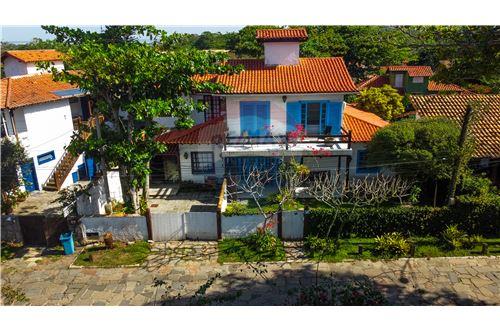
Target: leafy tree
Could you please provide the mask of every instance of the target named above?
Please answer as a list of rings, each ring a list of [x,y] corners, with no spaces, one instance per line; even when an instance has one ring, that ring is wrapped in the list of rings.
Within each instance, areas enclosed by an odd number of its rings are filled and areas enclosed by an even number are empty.
[[[458,146],[458,141],[460,130],[456,123],[446,119],[421,119],[417,120],[407,120],[396,122],[377,131],[374,137],[368,145],[368,164],[382,166],[408,179],[415,180],[426,186],[438,183],[436,182],[446,183],[451,179],[453,163],[458,154],[462,154],[462,163],[458,175],[463,176],[468,170],[467,163],[471,156],[473,148],[472,142],[469,138],[466,143],[466,147],[462,152]],[[430,195],[432,189],[424,193]]]
[[[67,45],[66,63],[76,70],[70,71],[54,72],[55,78],[75,84],[88,93],[96,106],[96,110],[112,122],[103,126],[101,140],[95,133],[85,140],[75,133],[73,142],[69,148],[75,155],[84,151],[95,156],[104,156],[108,166],[119,166],[125,200],[135,212],[137,208],[137,190],[142,187],[144,191],[142,200],[147,200],[148,181],[150,172],[149,163],[153,156],[164,151],[167,147],[153,140],[162,128],[152,120],[157,117],[176,116],[178,127],[191,127],[193,122],[189,115],[195,110],[202,110],[204,106],[184,97],[195,91],[204,91],[225,90],[223,86],[210,82],[198,82],[192,78],[196,74],[232,72],[230,68],[223,64],[226,57],[222,54],[215,54],[184,47],[185,40],[182,35],[176,34],[171,36],[150,26],[108,26],[100,33],[90,32],[63,27],[46,26],[45,29],[56,36],[57,40]]]
[[[19,142],[14,142],[4,137],[1,142],[1,193],[2,191],[1,200],[2,212],[4,213],[8,212],[17,203],[17,199],[19,195],[19,188],[22,184],[19,179],[18,172],[19,167],[26,162],[28,158],[24,148]]]
[[[371,88],[360,91],[360,94],[355,101],[361,109],[374,113],[386,120],[390,120],[406,111],[403,102],[403,96],[400,95],[397,90],[388,85],[385,85],[380,88]]]
[[[433,80],[463,85],[476,84],[481,84],[489,86],[495,91],[500,91],[500,27],[496,26],[415,26],[398,28],[410,38],[405,44],[418,52],[418,59],[415,63],[430,65],[437,69]]]
[[[231,33],[223,34],[219,32],[218,33],[214,33],[206,31],[199,35],[193,45],[198,49],[202,50],[213,49],[228,49],[228,44],[235,34]]]
[[[235,38],[234,43],[234,49],[235,54],[239,57],[252,57],[257,58],[262,57],[264,50],[262,44],[256,40],[256,31],[259,29],[270,29],[283,28],[279,26],[246,26],[239,31]]]

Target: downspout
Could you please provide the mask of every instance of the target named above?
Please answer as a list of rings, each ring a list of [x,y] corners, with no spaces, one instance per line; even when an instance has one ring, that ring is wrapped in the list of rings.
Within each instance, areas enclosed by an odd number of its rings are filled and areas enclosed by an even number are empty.
[[[17,142],[20,143],[19,140],[17,128],[14,116],[14,110],[12,109],[8,109],[11,122],[11,125],[13,129],[14,133],[16,137]]]

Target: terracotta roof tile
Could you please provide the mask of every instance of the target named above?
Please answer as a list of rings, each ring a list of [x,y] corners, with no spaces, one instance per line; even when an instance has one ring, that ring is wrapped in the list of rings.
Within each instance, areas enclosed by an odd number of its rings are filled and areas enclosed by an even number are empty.
[[[351,105],[347,104],[344,110],[342,127],[347,130],[351,130],[352,134],[352,142],[369,142],[377,130],[389,124],[388,122],[382,119],[378,116],[372,113],[360,110]]]
[[[0,87],[1,92],[0,108],[14,108],[47,102],[66,98],[57,95],[53,91],[73,89],[77,87],[65,82],[55,82],[51,74],[36,74],[34,75],[29,75],[2,79]]]
[[[7,51],[2,55],[2,59],[7,56],[11,56],[25,63],[29,62],[48,61],[52,61],[61,60],[63,56],[62,53],[53,49],[48,49],[46,50],[13,50]]]
[[[471,130],[476,142],[475,146],[474,157],[483,158],[496,158],[500,157],[500,95],[458,94],[453,95],[410,96],[410,100],[418,116],[424,118],[443,117],[454,120],[461,123],[467,106],[469,102],[476,102],[480,104],[482,109],[480,115],[472,125]]]
[[[308,37],[306,29],[302,28],[295,29],[261,29],[256,31],[256,39],[263,42],[282,41],[305,41]]]
[[[195,76],[195,79],[202,81],[209,80],[223,84],[229,87],[229,94],[276,94],[299,93],[324,93],[353,92],[357,90],[348,72],[343,59],[340,57],[332,57],[328,58],[300,58],[298,65],[288,65],[266,66],[263,60],[255,59],[233,59],[228,61],[232,66],[241,65],[246,69],[241,72],[233,75],[211,75]]]
[[[172,130],[159,135],[156,140],[166,144],[217,144],[222,143],[225,135],[226,127],[223,116],[221,116],[195,126],[189,129],[181,130]]]
[[[390,81],[388,77],[385,75],[373,75],[368,79],[359,83],[357,86],[359,90],[370,88],[375,88],[373,87],[379,88],[383,86],[384,85],[390,85]]]
[[[419,77],[417,76],[429,77],[433,75],[432,67],[428,66],[415,66],[404,65],[400,66],[387,66],[381,67],[389,71],[403,71],[407,72],[410,77]]]
[[[466,92],[467,90],[455,84],[451,84],[441,83],[430,80],[428,85],[428,89],[429,91],[438,92]]]

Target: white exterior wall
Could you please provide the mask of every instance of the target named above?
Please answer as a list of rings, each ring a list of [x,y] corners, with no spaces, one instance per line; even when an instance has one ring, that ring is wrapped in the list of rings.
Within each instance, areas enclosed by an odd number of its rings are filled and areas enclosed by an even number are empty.
[[[224,174],[224,170],[223,161],[221,157],[222,145],[208,144],[201,144],[199,145],[179,145],[180,166],[181,172],[181,177],[182,181],[191,181],[197,183],[204,183],[206,177],[213,176],[218,178],[222,178]],[[191,161],[191,152],[208,152],[210,151],[214,153],[215,174],[192,174]],[[188,157],[187,159],[183,158],[186,152]]]
[[[265,65],[295,65],[299,63],[299,42],[265,42],[264,47]]]
[[[305,101],[317,101],[321,100],[338,101],[343,101],[344,94],[316,94],[314,95],[284,95],[288,97],[285,104],[283,101],[283,95],[230,95],[226,96],[227,117],[227,124],[230,136],[237,136],[241,135],[240,120],[240,102],[245,101],[270,101],[270,118],[271,130],[273,135],[286,135],[286,103],[290,102]]]
[[[53,169],[61,157],[65,150],[65,146],[70,143],[73,132],[73,127],[71,114],[71,110],[68,99],[58,101],[28,106],[14,110],[14,114],[19,137],[20,140],[27,152],[28,156],[33,158],[37,175],[38,181],[40,187],[45,183]],[[49,162],[39,165],[37,160],[37,156],[54,150],[55,155],[55,159]],[[83,163],[81,155],[72,172],[76,171],[76,165]],[[72,183],[71,176],[70,181],[68,185]],[[69,181],[65,179],[65,185]]]
[[[43,69],[37,68],[36,62],[30,62],[26,63],[19,60],[13,57],[9,56],[4,59],[4,72],[6,77],[34,74],[37,73],[47,73],[48,71]],[[64,65],[62,61],[54,61],[52,66],[60,70],[64,69]]]

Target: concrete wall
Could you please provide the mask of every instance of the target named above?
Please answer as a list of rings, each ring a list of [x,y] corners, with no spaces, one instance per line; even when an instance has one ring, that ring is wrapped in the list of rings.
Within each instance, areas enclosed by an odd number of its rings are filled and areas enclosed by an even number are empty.
[[[221,155],[222,149],[222,145],[213,145],[204,144],[200,145],[179,145],[180,166],[181,172],[181,179],[184,181],[192,181],[198,183],[204,183],[206,177],[213,176],[218,178],[222,178],[224,174],[224,168],[223,161]],[[213,152],[214,154],[215,172],[211,174],[192,174],[191,159],[191,152]],[[183,157],[186,152],[187,154],[187,159]]]
[[[47,73],[50,71],[42,69],[38,68],[36,63],[35,62],[31,62],[26,64],[27,70],[27,74],[43,73]],[[64,65],[62,61],[52,61],[52,67],[54,67],[58,70],[62,70],[64,69]]]
[[[265,42],[264,45],[264,49],[265,65],[294,65],[298,64],[299,60],[299,42]]]
[[[15,243],[23,242],[23,237],[21,227],[19,221],[17,217],[13,215],[1,215],[1,241],[12,242],[17,242]]]
[[[304,101],[317,101],[321,100],[338,101],[343,101],[344,95],[342,94],[327,94],[305,95],[287,95],[287,102],[283,103],[283,95],[230,95],[226,96],[227,116],[227,124],[230,136],[237,136],[241,135],[240,118],[240,101],[270,101],[270,117],[271,131],[273,135],[282,135],[286,134],[286,103],[291,102]]]
[[[114,239],[123,241],[144,240],[148,240],[148,235],[146,219],[144,216],[129,216],[117,217],[108,216],[104,217],[82,217],[79,221],[83,224],[86,233],[98,233],[100,238],[105,232],[111,232]]]
[[[105,215],[105,207],[106,202],[105,198],[104,179],[101,177],[93,182],[91,186],[86,193],[83,193],[77,197],[76,203],[77,207],[77,212],[79,216],[86,216]],[[120,181],[119,172],[115,170],[108,171],[108,184],[110,192],[110,199],[122,202],[123,200],[121,185]]]

